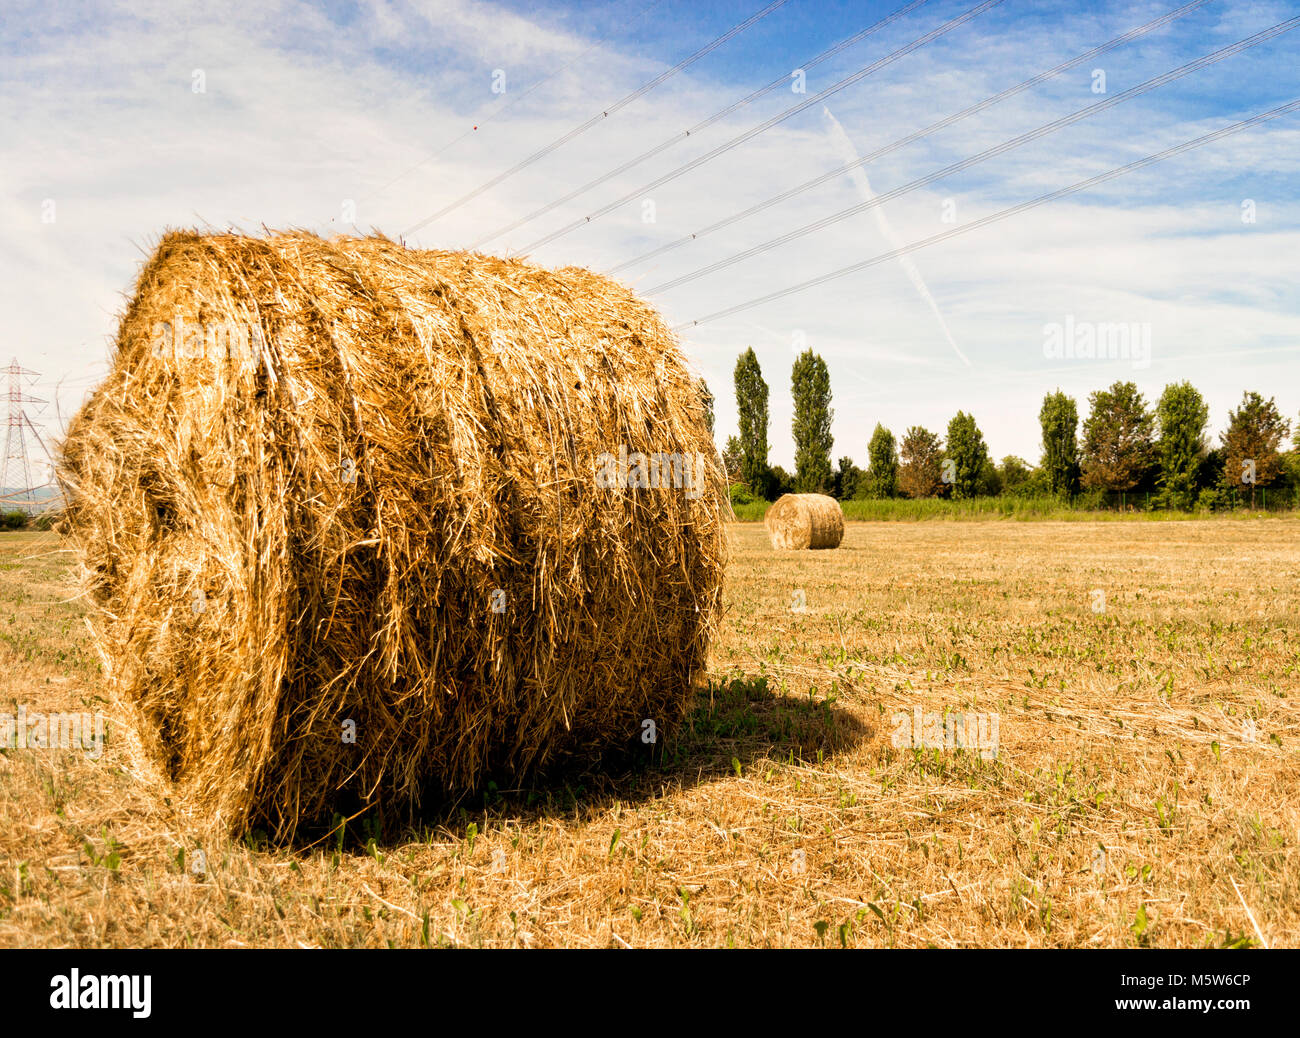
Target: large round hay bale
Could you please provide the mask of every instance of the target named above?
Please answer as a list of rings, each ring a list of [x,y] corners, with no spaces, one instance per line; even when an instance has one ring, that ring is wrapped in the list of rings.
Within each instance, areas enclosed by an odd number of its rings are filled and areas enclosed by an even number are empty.
[[[556,271],[472,253],[410,250],[385,239],[168,233],[145,265],[119,330],[110,374],[69,427],[60,471],[70,503],[66,520],[99,609],[96,633],[122,705],[134,713],[143,743],[187,803],[236,830],[265,826],[277,839],[345,807],[395,803],[412,811],[423,797],[465,791],[492,775],[521,776],[550,761],[637,744],[647,718],[661,734],[684,716],[720,605],[725,487],[695,380],[661,317],[620,284],[575,267]]]
[[[841,506],[833,497],[817,494],[785,494],[766,511],[765,522],[773,548],[782,550],[831,549],[839,547],[844,534],[844,521]]]

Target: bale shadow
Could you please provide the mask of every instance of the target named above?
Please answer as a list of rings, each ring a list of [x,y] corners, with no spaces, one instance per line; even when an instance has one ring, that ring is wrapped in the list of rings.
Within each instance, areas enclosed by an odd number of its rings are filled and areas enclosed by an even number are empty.
[[[390,848],[438,834],[459,839],[469,827],[509,820],[517,823],[560,817],[579,819],[605,813],[616,802],[631,807],[663,795],[666,789],[682,790],[746,772],[760,761],[818,765],[872,737],[873,729],[829,698],[789,695],[772,691],[765,676],[744,676],[695,689],[695,704],[685,720],[669,732],[657,732],[654,742],[643,742],[643,732],[596,758],[554,764],[522,784],[502,774],[489,779],[478,790],[453,802],[430,800],[416,817],[396,817],[379,805],[352,816],[336,815],[331,827],[304,826],[292,843],[300,847],[319,843],[323,837],[340,850],[378,846]]]

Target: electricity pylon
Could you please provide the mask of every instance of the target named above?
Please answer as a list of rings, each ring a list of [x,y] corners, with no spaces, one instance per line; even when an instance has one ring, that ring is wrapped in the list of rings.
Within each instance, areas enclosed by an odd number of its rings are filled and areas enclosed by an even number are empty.
[[[15,360],[4,371],[8,376],[8,421],[6,429],[4,453],[0,458],[0,508],[36,511],[42,503],[35,499],[35,492],[49,484],[48,480],[38,484],[33,483],[31,459],[28,452],[28,433],[52,466],[52,460],[39,432],[27,414],[23,405],[27,403],[44,404],[44,400],[27,395],[23,390],[24,376],[34,383],[39,373],[25,369]]]

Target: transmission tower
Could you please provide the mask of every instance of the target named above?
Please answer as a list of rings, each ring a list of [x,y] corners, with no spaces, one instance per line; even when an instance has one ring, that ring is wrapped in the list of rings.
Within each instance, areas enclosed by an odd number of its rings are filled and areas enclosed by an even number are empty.
[[[49,485],[48,480],[39,484],[33,484],[31,459],[29,455],[28,433],[51,465],[52,460],[38,431],[23,407],[24,403],[45,404],[44,400],[24,394],[23,378],[29,378],[29,383],[35,381],[39,373],[25,369],[14,359],[8,367],[0,370],[8,375],[8,420],[6,429],[4,453],[0,458],[0,508],[36,511],[42,503],[36,499],[35,492]]]

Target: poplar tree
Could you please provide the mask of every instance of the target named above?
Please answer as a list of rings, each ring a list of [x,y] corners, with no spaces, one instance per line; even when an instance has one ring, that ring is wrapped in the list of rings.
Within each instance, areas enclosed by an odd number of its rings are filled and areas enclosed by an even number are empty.
[[[878,422],[869,443],[868,452],[869,463],[868,480],[870,496],[877,498],[892,498],[898,494],[898,472],[899,464],[895,436],[886,428]]]
[[[1079,463],[1077,438],[1078,414],[1075,401],[1059,390],[1045,396],[1039,417],[1042,434],[1042,454],[1041,467],[1045,475],[1049,491],[1054,494],[1068,496],[1078,491]]]
[[[953,499],[974,498],[990,481],[989,470],[993,468],[982,433],[972,416],[959,411],[950,422],[948,428],[946,459],[953,462],[952,473],[953,477],[951,495]]]
[[[762,376],[760,365],[753,349],[749,348],[739,357],[734,370],[734,383],[738,414],[741,478],[755,494],[764,494],[768,480],[768,460],[769,388]]]
[[[1191,507],[1197,487],[1199,470],[1208,450],[1205,430],[1209,417],[1209,408],[1201,394],[1188,381],[1167,385],[1156,406],[1159,434],[1157,453],[1160,469],[1158,481],[1167,505],[1183,508]]]
[[[795,362],[792,373],[792,392],[794,403],[793,433],[795,445],[796,486],[800,493],[825,492],[830,485],[832,477],[831,450],[833,445],[831,395],[828,369],[823,359],[808,349]]]

